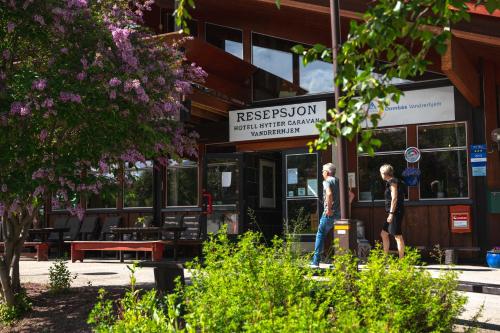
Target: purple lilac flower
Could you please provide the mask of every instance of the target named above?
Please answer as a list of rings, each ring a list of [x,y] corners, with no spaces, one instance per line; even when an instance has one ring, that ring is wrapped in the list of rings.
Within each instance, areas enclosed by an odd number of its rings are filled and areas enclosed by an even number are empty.
[[[1,189],[1,191],[5,193],[6,191],[7,193],[8,188],[6,184],[2,184]]]
[[[115,78],[110,79],[109,84],[110,87],[114,87],[120,85],[121,83],[121,82],[118,78],[114,77]]]
[[[40,132],[39,137],[40,141],[43,142],[44,142],[48,135],[48,131],[45,129],[44,129]]]
[[[41,16],[37,14],[33,16],[33,19],[41,25],[44,26],[45,24],[44,18]]]
[[[40,80],[35,80],[33,83],[32,88],[37,90],[42,91],[46,88],[47,84],[47,80],[45,79],[38,79]]]
[[[60,52],[64,54],[68,54],[68,48],[62,48],[61,47]]]
[[[53,107],[54,103],[52,98],[49,98],[45,99],[42,103],[42,107],[49,108]]]
[[[0,202],[0,216],[2,216],[2,218],[5,212],[5,204],[2,202]]]
[[[112,100],[116,99],[116,92],[115,90],[111,90],[109,94],[109,98]]]
[[[76,77],[78,79],[76,80],[82,81],[86,78],[86,74],[85,72],[81,72],[79,73],[78,73]]]
[[[41,194],[43,194],[45,190],[43,186],[38,186],[37,188],[36,186],[34,193],[33,191],[33,196],[36,197]]]
[[[77,103],[81,103],[81,97],[80,95],[69,92],[60,92],[60,100],[64,102],[69,102],[69,101]]]
[[[70,8],[72,7],[83,8],[87,7],[87,0],[68,0],[67,3],[67,7]]]
[[[15,24],[12,22],[8,22],[7,27],[7,31],[8,33],[12,33],[13,32],[15,28]]]
[[[25,116],[30,114],[30,110],[29,106],[24,104],[20,102],[15,102],[11,104],[10,114],[13,115],[20,114],[18,115]]]

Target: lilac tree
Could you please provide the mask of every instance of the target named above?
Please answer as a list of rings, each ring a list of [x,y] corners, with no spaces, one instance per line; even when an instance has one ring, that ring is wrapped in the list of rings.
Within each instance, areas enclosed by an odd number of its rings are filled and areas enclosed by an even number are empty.
[[[124,162],[135,163],[153,159],[164,164],[168,158],[196,155],[195,134],[187,132],[177,120],[182,97],[190,92],[191,82],[202,80],[205,74],[202,69],[192,64],[187,64],[182,53],[155,38],[141,26],[143,13],[153,1],[103,0],[0,0],[0,216],[3,221],[5,252],[0,262],[1,295],[8,306],[15,305],[15,294],[20,290],[19,269],[19,256],[30,227],[37,220],[39,210],[47,196],[56,196],[66,203],[72,214],[83,217],[84,207],[70,204],[71,195],[86,195],[102,191],[109,182],[110,174],[118,175]]]

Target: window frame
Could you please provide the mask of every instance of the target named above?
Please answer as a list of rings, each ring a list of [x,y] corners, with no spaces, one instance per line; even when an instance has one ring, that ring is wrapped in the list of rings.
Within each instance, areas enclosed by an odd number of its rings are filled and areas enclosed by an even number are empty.
[[[421,198],[421,187],[419,181],[418,192],[418,196],[417,201],[435,201],[458,200],[464,200],[471,199],[471,180],[470,173],[469,148],[468,150],[469,142],[469,130],[467,121],[452,121],[448,122],[431,123],[423,124],[419,124],[415,125],[416,140],[416,144],[421,153],[430,152],[445,152],[454,151],[465,150],[466,157],[467,197],[457,197],[435,198]],[[465,129],[465,146],[450,147],[450,148],[443,147],[439,148],[433,148],[419,149],[419,127],[429,127],[442,125],[446,125],[448,124],[463,124]],[[420,170],[420,160],[418,163],[418,167]]]
[[[375,156],[381,156],[401,154],[404,159],[404,153],[406,148],[408,148],[408,141],[409,143],[408,137],[409,133],[408,126],[392,126],[388,127],[383,127],[370,130],[375,131],[381,131],[395,129],[404,129],[405,133],[405,146],[404,150],[400,151],[397,150],[380,152],[375,152]],[[370,155],[366,153],[356,153],[356,168],[357,176],[356,174],[357,188],[357,202],[364,203],[371,203],[373,200],[361,200],[360,197],[361,182],[360,181],[360,168],[359,157],[370,157]],[[409,189],[407,195],[405,198],[405,202],[410,201],[410,193]],[[384,199],[374,199],[373,202],[384,202]],[[409,162],[406,162],[406,167],[408,167]],[[356,144],[358,143],[358,139],[356,139]]]
[[[164,167],[165,173],[165,182],[164,201],[162,204],[164,209],[187,208],[195,208],[199,207],[200,199],[200,168],[199,161],[191,161],[196,163],[191,166],[168,166],[168,165]],[[196,200],[194,205],[168,205],[169,190],[168,185],[168,169],[187,169],[190,168],[195,168],[197,177],[196,178]]]

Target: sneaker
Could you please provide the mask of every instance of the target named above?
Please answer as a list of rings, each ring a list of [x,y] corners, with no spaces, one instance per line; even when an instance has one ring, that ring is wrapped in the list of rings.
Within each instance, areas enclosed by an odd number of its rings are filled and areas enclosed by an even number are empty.
[[[317,264],[311,263],[310,265],[309,263],[309,268],[316,269],[320,268],[319,267],[319,265]]]

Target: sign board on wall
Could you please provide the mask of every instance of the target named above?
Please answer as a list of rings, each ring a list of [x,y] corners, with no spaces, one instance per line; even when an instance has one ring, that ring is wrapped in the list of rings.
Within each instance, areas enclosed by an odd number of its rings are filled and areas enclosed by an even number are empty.
[[[322,119],[326,119],[326,101],[265,107],[259,108],[239,110],[229,112],[229,133],[231,142],[240,141],[258,140],[278,138],[284,138],[317,135],[318,131],[315,124]]]
[[[380,127],[434,122],[451,121],[455,120],[454,88],[451,86],[442,87],[407,91],[401,97],[399,103],[390,102],[391,104],[385,108],[381,119],[378,125]],[[368,108],[369,114],[377,113],[378,109],[377,104],[373,101]],[[366,123],[364,127],[371,126],[371,123]]]
[[[487,160],[487,148],[485,144],[478,145],[470,145],[470,157],[472,170],[472,174],[474,177],[481,176],[486,176]]]

